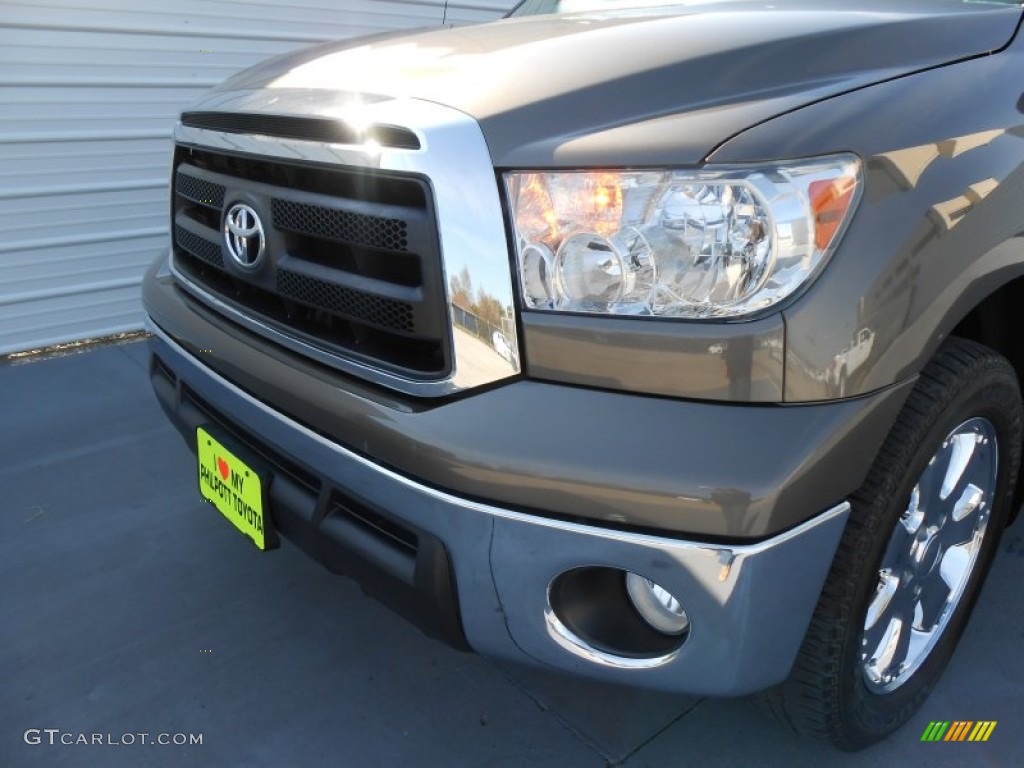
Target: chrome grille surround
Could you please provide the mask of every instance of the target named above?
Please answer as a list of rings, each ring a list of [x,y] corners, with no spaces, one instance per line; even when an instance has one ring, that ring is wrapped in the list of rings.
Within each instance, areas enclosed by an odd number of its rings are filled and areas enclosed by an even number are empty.
[[[259,158],[336,166],[368,172],[379,171],[414,174],[428,179],[433,194],[449,337],[450,363],[444,375],[427,379],[404,375],[368,360],[327,349],[300,333],[291,333],[248,312],[194,281],[172,260],[172,270],[183,289],[237,323],[281,345],[343,371],[414,396],[433,397],[451,395],[517,375],[521,369],[515,318],[512,278],[503,213],[494,171],[483,136],[477,123],[464,113],[433,103],[401,98],[361,103],[356,95],[325,91],[270,89],[260,91],[214,92],[198,108],[211,111],[326,117],[344,121],[349,113],[357,109],[359,124],[399,125],[417,134],[420,149],[386,148],[371,142],[362,145],[340,144],[223,132],[177,124],[174,139],[182,146]],[[493,298],[504,310],[499,323],[473,324],[473,333],[466,329],[464,308],[453,304],[451,277],[469,278],[477,294]],[[332,214],[332,225],[365,238],[380,238],[392,248],[403,248],[405,232],[385,216],[361,221]],[[406,311],[399,304],[377,307],[386,323],[403,325]],[[285,225],[301,227],[302,217],[294,209]]]

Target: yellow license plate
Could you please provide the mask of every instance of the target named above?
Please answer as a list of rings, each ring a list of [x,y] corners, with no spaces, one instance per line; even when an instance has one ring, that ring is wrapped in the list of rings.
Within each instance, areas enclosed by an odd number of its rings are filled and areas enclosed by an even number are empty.
[[[199,485],[202,496],[209,501],[241,532],[253,541],[260,550],[268,549],[270,523],[264,506],[263,485],[261,478],[254,470],[226,448],[200,426],[197,430],[197,449]]]

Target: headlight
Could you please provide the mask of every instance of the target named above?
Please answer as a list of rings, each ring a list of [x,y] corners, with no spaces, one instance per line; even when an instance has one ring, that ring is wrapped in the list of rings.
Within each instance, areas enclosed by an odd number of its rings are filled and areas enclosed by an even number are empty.
[[[512,214],[522,299],[527,309],[690,318],[732,318],[763,311],[786,298],[817,274],[854,209],[861,185],[859,160],[850,154],[762,166],[608,172],[509,172],[504,177]]]

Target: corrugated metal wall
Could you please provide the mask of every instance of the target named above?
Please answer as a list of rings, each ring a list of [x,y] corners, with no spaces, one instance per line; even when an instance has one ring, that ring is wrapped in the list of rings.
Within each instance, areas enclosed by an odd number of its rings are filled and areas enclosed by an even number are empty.
[[[232,73],[269,56],[320,41],[398,29],[441,25],[444,0],[24,0],[0,0],[0,354],[141,327],[138,283],[145,268],[167,241],[167,180],[171,126],[181,108]],[[450,0],[446,22],[459,24],[493,19],[512,6],[514,0]]]

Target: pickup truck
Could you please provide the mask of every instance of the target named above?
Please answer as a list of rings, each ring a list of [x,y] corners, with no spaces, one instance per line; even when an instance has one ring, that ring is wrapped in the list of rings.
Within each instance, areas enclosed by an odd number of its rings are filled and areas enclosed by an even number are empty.
[[[194,452],[203,507],[223,516],[260,550],[287,539],[444,643],[481,654],[627,685],[713,696],[758,694],[786,726],[850,751],[891,734],[923,704],[954,652],[1006,526],[1020,505],[1024,295],[1024,48],[1020,3],[959,0],[853,0],[845,3],[637,0],[527,0],[501,22],[345,41],[279,57],[230,78],[179,117],[171,169],[171,245],[144,278],[153,389]]]

